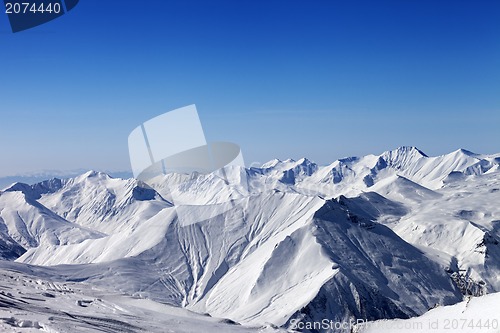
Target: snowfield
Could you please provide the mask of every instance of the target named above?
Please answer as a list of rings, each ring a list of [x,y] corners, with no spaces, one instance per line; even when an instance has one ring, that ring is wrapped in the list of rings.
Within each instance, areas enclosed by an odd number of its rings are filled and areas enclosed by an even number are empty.
[[[464,301],[452,306],[440,307],[431,310],[419,317],[403,320],[399,319],[391,320],[382,320],[374,322],[368,322],[353,326],[353,332],[358,333],[384,333],[399,332],[416,333],[429,332],[442,333],[446,332],[467,333],[474,333],[478,332],[491,333],[496,333],[500,332],[500,317],[499,313],[500,293],[492,294],[475,298],[468,298]]]
[[[209,333],[248,333],[285,332],[269,325],[263,325],[259,327],[243,327],[227,319],[213,318],[207,314],[197,314],[188,310],[128,295],[101,290],[85,283],[67,282],[54,282],[52,275],[48,280],[43,273],[34,274],[28,266],[23,267],[2,262],[0,278],[0,332],[49,332],[53,333],[108,332],[125,332],[129,333],[142,332],[174,332],[189,333],[201,331]]]
[[[468,318],[478,316],[479,307],[499,309],[500,272],[500,155],[479,155],[462,149],[439,157],[429,157],[415,147],[402,147],[379,155],[341,159],[327,166],[319,166],[306,159],[268,162],[260,168],[229,167],[210,174],[172,174],[155,178],[148,185],[133,179],[113,178],[103,173],[91,171],[70,179],[54,179],[31,185],[16,183],[0,192],[0,280],[5,289],[0,293],[3,329],[43,330],[53,332],[82,331],[129,332],[260,331],[293,330],[297,323],[331,322],[344,323],[360,320],[410,323],[436,317],[462,318],[457,311],[465,298]],[[350,332],[353,327],[333,328],[320,327],[313,332]],[[357,332],[373,332],[374,325],[356,326]],[[52,293],[61,286],[72,289],[50,297],[42,293]],[[498,319],[498,314],[484,310],[484,318]]]

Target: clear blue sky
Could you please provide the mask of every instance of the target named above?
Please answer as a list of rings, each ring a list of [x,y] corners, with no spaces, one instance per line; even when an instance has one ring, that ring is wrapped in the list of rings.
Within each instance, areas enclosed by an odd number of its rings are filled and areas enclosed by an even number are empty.
[[[208,141],[224,140],[240,144],[247,164],[255,161],[264,162],[273,158],[298,158],[305,156],[323,164],[345,156],[379,153],[403,145],[414,145],[430,155],[443,154],[462,147],[480,153],[500,153],[500,1],[332,1],[245,1],[178,1],[156,0],[139,1],[81,0],[79,5],[63,17],[28,31],[11,34],[6,15],[0,13],[0,176],[44,169],[68,169],[129,170],[127,138],[130,131],[144,121],[171,109],[196,103]]]

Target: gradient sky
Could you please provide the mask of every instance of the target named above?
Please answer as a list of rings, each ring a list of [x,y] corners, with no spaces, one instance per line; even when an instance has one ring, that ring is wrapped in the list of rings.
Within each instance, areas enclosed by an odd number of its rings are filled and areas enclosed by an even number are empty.
[[[208,141],[224,140],[240,144],[247,164],[266,161],[276,157],[281,159],[307,157],[323,165],[341,157],[383,152],[404,145],[416,146],[429,155],[440,155],[462,147],[480,153],[500,153],[500,1],[325,1],[216,1],[178,1],[156,0],[140,1],[82,0],[74,10],[52,22],[20,33],[11,33],[6,14],[0,13],[0,176],[49,169],[129,170],[127,138],[132,129],[144,121],[175,108],[196,103]]]

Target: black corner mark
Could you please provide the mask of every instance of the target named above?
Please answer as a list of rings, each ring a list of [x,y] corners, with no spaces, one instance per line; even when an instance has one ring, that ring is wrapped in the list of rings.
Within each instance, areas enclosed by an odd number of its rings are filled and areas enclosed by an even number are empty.
[[[5,12],[8,16],[12,31],[17,32],[29,29],[48,22],[61,16],[73,9],[78,4],[79,0],[4,0],[5,8]]]

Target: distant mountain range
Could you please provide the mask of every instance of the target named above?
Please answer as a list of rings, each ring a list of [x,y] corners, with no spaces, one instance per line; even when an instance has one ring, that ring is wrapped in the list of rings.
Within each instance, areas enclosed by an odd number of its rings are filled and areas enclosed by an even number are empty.
[[[46,180],[56,178],[64,179],[69,178],[76,177],[84,173],[89,170],[83,169],[79,169],[77,170],[71,170],[67,171],[57,170],[48,170],[37,172],[20,174],[16,175],[6,176],[0,177],[0,189],[3,189],[17,182],[29,184],[34,184]],[[126,171],[118,171],[116,172],[106,172],[111,176],[119,178],[132,178],[132,172]]]
[[[230,167],[210,174],[171,174],[153,179],[148,185],[133,179],[112,178],[105,173],[90,171],[72,178],[47,180],[31,185],[17,182],[0,192],[0,255],[4,260],[0,267],[33,275],[68,283],[80,282],[93,288],[167,304],[251,327],[265,326],[270,330],[290,329],[298,322],[373,320],[416,317],[437,306],[457,304],[466,297],[500,293],[500,155],[482,155],[463,150],[436,157],[429,157],[415,147],[402,147],[382,154],[340,159],[327,166],[320,166],[306,159],[268,162],[259,168]]]

